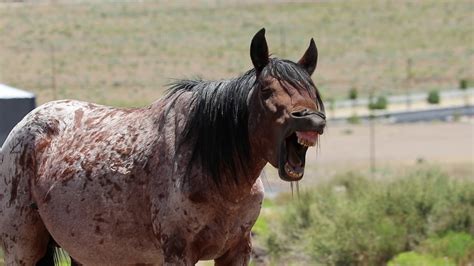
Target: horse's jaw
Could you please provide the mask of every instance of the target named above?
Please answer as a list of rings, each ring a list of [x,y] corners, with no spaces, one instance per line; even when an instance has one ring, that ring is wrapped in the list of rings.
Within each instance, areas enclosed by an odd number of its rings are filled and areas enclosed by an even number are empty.
[[[302,111],[296,111],[291,113],[291,117],[287,125],[287,129],[281,142],[278,157],[278,163],[279,175],[282,180],[289,181],[297,181],[303,178],[305,166],[305,158],[308,147],[315,146],[319,140],[319,136],[323,133],[326,123],[326,121],[324,113],[317,111],[312,111],[304,108]]]
[[[308,147],[304,145],[299,144],[297,134],[293,132],[281,142],[278,155],[278,172],[281,179],[285,181],[297,181],[303,178],[304,173],[306,150],[307,152]]]

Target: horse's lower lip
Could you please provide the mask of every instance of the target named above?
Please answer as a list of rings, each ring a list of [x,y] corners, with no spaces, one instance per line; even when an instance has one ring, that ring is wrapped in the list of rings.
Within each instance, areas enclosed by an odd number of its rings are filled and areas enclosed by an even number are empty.
[[[300,144],[297,136],[295,130],[284,139],[283,138],[280,148],[279,156],[278,161],[279,161],[278,168],[279,175],[281,179],[288,182],[301,180],[304,174],[305,158],[307,147],[308,146]]]

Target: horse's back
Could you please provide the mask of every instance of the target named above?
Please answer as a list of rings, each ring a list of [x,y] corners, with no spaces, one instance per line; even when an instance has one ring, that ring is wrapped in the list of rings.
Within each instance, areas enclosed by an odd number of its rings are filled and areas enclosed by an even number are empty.
[[[39,141],[37,146],[38,154],[37,182],[32,190],[44,223],[57,242],[75,258],[94,264],[102,264],[113,261],[125,264],[141,261],[147,262],[156,261],[161,259],[156,251],[157,245],[150,219],[147,163],[154,150],[158,136],[157,126],[148,108],[136,109],[124,109],[81,103],[74,103],[73,107],[68,110],[59,125],[58,132],[52,131],[52,138]],[[95,247],[94,254],[83,246]],[[101,253],[101,257],[93,256]]]
[[[39,175],[38,171],[41,167],[41,162],[58,155],[53,147],[61,144],[61,140],[67,132],[71,131],[70,126],[75,117],[80,116],[78,110],[83,110],[81,108],[97,106],[77,101],[58,101],[45,104],[35,109],[24,117],[11,131],[0,150],[0,178],[3,182],[0,186],[0,201],[1,211],[14,206],[21,206],[29,202],[33,202],[33,197],[31,193],[31,186],[36,182]],[[66,149],[69,142],[64,142],[63,145]]]
[[[38,108],[30,114],[23,128],[28,128],[29,138],[28,152],[34,154],[35,174],[35,182],[32,188],[34,197],[44,199],[52,188],[60,183],[66,183],[70,181],[85,182],[102,178],[112,178],[112,176],[130,176],[133,169],[146,161],[149,149],[157,132],[153,132],[154,125],[149,115],[148,108],[138,108],[132,109],[118,108],[77,101],[66,100],[48,103]],[[86,189],[87,184],[83,184],[82,188],[77,188],[78,191]]]

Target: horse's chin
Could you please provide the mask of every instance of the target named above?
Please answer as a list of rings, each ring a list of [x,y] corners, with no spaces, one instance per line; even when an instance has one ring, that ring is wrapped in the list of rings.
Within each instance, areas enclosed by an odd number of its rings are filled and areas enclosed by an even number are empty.
[[[308,147],[316,145],[318,134],[314,132],[299,132],[295,131],[290,134],[281,142],[278,161],[279,161],[278,168],[279,175],[282,180],[287,181],[298,181],[302,179],[304,174],[305,164],[305,158]]]

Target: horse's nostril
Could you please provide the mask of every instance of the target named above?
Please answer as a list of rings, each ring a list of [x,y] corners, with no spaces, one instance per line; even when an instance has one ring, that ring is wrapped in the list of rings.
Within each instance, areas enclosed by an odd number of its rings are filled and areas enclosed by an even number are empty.
[[[295,117],[302,117],[310,115],[316,115],[325,120],[326,118],[325,114],[322,112],[317,111],[313,111],[306,109],[303,110],[295,112],[292,112],[291,115]]]
[[[307,111],[306,109],[301,111],[295,112],[290,113],[292,114],[292,116],[298,117],[302,117],[306,115]]]
[[[293,112],[291,114],[296,117],[301,117],[306,116],[312,114],[312,111],[311,111],[307,109],[302,109],[304,110]]]

